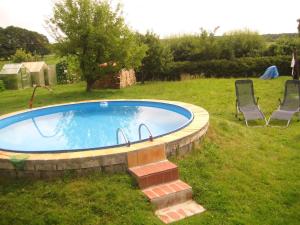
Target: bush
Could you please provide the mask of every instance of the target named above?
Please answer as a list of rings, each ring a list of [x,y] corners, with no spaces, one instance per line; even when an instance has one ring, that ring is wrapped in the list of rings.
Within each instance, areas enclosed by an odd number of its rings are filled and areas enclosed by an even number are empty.
[[[56,65],[57,83],[60,84],[72,83],[80,81],[81,73],[80,69],[79,64],[78,58],[74,56],[65,56],[67,57],[63,57]]]
[[[33,61],[35,61],[35,60],[34,56],[30,53],[27,53],[25,50],[21,49],[17,49],[14,55],[11,56],[12,62],[17,63]]]
[[[202,60],[225,59],[231,59],[245,57],[263,56],[263,54],[266,48],[266,40],[256,32],[248,30],[238,30],[226,33],[222,36],[215,36],[215,32],[210,32],[202,29],[200,33],[191,35],[177,36],[162,40],[162,43],[170,47],[173,53],[174,61],[197,61]]]
[[[180,74],[186,73],[193,74],[201,74],[207,77],[256,77],[263,74],[266,68],[272,65],[276,65],[281,75],[287,75],[291,73],[290,62],[291,59],[290,56],[279,56],[275,57],[252,57],[242,58],[231,60],[221,59],[223,60],[213,60],[193,62],[188,61],[182,62],[178,62],[174,63],[169,76],[171,80],[177,80],[180,78]]]
[[[139,35],[139,39],[147,48],[146,54],[142,61],[142,64],[137,72],[137,79],[142,81],[147,80],[165,80],[165,74],[168,74],[170,69],[173,62],[173,57],[170,47],[162,45],[160,41],[158,36],[153,33],[148,32],[144,35]]]
[[[295,37],[283,36],[279,38],[268,47],[264,54],[267,55],[273,56],[278,55],[292,55],[293,49],[296,48],[299,52],[300,48],[300,39],[299,37]]]
[[[0,81],[0,92],[4,91],[5,89],[4,83],[1,79]]]
[[[221,51],[221,58],[230,59],[234,58],[249,57],[262,56],[263,53],[266,47],[266,40],[260,35],[256,32],[245,29],[246,30],[237,30],[226,33],[220,38],[219,39],[219,43]]]
[[[60,62],[56,64],[56,68],[57,82],[59,84],[64,84],[68,83],[67,74],[67,64],[66,60],[61,60]]]
[[[165,45],[169,47],[173,53],[174,61],[190,61],[207,60],[219,58],[220,51],[220,47],[218,41],[214,35],[214,32],[211,32],[201,29],[201,33],[197,34],[190,35],[176,36],[171,37],[167,39],[164,39],[161,41],[163,45]]]

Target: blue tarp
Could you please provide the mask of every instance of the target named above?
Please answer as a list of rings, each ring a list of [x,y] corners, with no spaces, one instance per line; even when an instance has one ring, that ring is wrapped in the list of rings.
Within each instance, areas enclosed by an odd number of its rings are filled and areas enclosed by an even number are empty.
[[[273,65],[273,66],[268,67],[265,72],[260,78],[261,79],[273,79],[279,77],[279,75],[277,67]]]

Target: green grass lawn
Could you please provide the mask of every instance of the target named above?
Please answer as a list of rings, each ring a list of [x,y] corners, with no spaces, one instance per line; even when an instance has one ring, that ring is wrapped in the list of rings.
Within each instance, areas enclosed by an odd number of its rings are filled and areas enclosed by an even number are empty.
[[[101,90],[86,94],[84,83],[54,87],[54,93],[39,89],[34,105],[38,106],[90,99],[140,98],[173,100],[186,102],[202,106],[210,112],[210,127],[204,141],[192,153],[180,158],[171,158],[179,167],[181,179],[190,184],[193,188],[195,200],[208,210],[204,213],[173,224],[207,224],[288,225],[295,225],[300,223],[300,123],[295,118],[288,129],[262,127],[264,128],[246,128],[245,123],[234,118],[235,106],[234,79],[199,79],[180,82],[160,82],[148,83],[120,90]],[[127,224],[131,225],[150,224],[163,224],[154,216],[152,206],[147,201],[131,177],[127,173],[109,174],[103,174],[94,174],[84,177],[76,177],[71,175],[52,181],[1,180],[0,189],[0,224],[107,224]],[[260,96],[260,106],[267,116],[278,106],[278,97],[282,98],[284,83],[287,78],[265,81],[254,79],[256,96]],[[16,91],[6,91],[0,93],[0,115],[26,108],[31,94],[31,89]]]

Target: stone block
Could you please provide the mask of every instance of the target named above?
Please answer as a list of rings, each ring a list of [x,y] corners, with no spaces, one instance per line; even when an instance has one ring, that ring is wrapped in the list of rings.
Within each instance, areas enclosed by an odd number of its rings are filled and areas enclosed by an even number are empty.
[[[104,172],[112,173],[125,172],[126,172],[127,168],[127,165],[125,164],[113,164],[115,165],[103,166],[102,169]]]
[[[106,166],[118,164],[125,164],[123,165],[127,164],[127,153],[118,153],[120,154],[105,155],[101,157],[101,164],[102,166]]]
[[[16,178],[17,176],[16,170],[14,169],[0,169],[0,177],[3,178]]]

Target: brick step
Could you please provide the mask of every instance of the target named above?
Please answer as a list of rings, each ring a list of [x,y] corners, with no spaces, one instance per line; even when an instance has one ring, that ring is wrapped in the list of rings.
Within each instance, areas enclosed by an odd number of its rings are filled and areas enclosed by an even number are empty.
[[[165,146],[160,144],[160,145],[153,146],[145,149],[143,150],[134,151],[127,153],[127,160],[128,166],[129,168],[134,167],[140,166],[165,160],[166,160],[165,150]]]
[[[144,189],[151,186],[169,182],[176,180],[178,180],[179,176],[178,171],[178,167],[174,164],[166,160],[141,166],[133,167],[129,168],[129,172],[136,178],[140,188]]]
[[[147,188],[141,191],[147,196],[151,203],[155,205],[156,209],[166,208],[166,207],[184,202],[188,200],[191,200],[192,196],[192,188],[187,184],[180,180],[176,180],[171,182],[153,186]]]
[[[203,207],[192,200],[190,200],[179,204],[168,207],[162,209],[156,210],[155,214],[165,223],[168,224],[185,218],[188,217],[204,212],[205,210]]]

